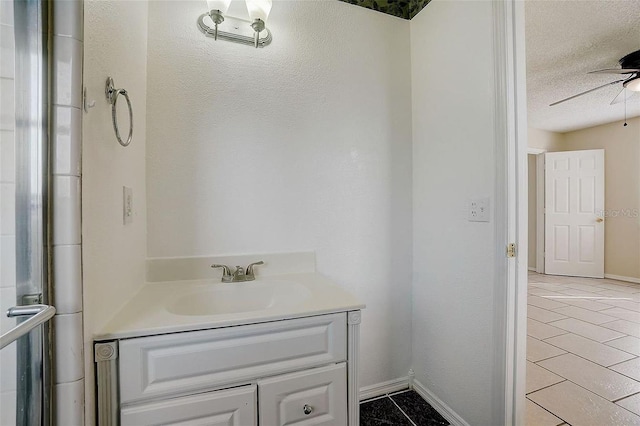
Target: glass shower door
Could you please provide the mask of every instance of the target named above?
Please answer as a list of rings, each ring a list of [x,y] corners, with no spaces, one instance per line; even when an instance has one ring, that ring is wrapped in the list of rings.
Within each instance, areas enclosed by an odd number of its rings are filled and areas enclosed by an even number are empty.
[[[43,0],[0,0],[0,107],[1,168],[0,173],[0,236],[2,241],[0,255],[1,336],[0,343],[0,425],[51,425],[51,360],[49,320],[56,311],[49,305],[48,270],[48,149],[48,60],[47,56],[48,28],[48,3]]]

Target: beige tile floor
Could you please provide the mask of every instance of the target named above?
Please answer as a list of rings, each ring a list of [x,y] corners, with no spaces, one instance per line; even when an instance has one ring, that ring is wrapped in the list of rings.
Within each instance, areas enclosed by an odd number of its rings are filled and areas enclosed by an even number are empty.
[[[530,273],[528,289],[526,416],[527,426],[568,425],[577,426],[640,425],[640,284],[604,279],[553,276]]]

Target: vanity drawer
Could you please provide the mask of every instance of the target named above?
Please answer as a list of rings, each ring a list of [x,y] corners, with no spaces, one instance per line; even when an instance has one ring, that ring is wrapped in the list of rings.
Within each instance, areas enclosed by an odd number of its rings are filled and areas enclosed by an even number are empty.
[[[199,425],[216,426],[239,425],[245,426],[256,425],[256,407],[257,403],[256,394],[256,385],[251,385],[233,389],[216,391],[176,398],[145,403],[124,408],[121,412],[121,426],[161,425]]]
[[[288,371],[346,361],[346,313],[334,314],[257,324],[129,339],[120,341],[119,356],[120,402],[124,404],[165,396],[184,394],[253,380],[258,377],[270,376]]]
[[[259,405],[259,416],[261,425],[277,426],[294,425],[303,426],[308,425],[347,426],[347,373],[345,363],[289,374],[258,381]]]

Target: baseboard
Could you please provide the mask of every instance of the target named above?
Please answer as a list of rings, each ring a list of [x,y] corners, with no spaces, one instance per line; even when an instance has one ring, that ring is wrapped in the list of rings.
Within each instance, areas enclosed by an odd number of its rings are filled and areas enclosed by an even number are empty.
[[[628,277],[610,274],[605,274],[604,277],[610,279],[611,279],[628,282],[640,284],[640,278]]]
[[[409,380],[408,376],[403,377],[380,383],[372,385],[367,386],[360,388],[360,394],[359,396],[361,401],[367,399],[410,388],[409,387]]]
[[[413,389],[437,411],[454,426],[470,426],[466,421],[428,389],[417,380],[414,379],[413,384]]]
[[[528,271],[531,271],[536,272],[537,270],[537,268],[535,267],[528,267]]]

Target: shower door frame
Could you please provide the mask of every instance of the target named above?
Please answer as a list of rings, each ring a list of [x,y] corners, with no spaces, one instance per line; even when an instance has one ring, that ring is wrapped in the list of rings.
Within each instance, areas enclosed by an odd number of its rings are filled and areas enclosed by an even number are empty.
[[[50,71],[49,2],[42,0],[22,0],[13,2],[15,41],[15,125],[16,169],[16,305],[20,306],[50,303],[49,210],[50,179],[49,164],[49,130],[50,100],[49,89]],[[26,425],[52,425],[53,396],[52,341],[50,321],[17,340],[16,378],[17,382],[16,409],[16,423]],[[18,322],[27,321],[27,317],[19,318]]]

